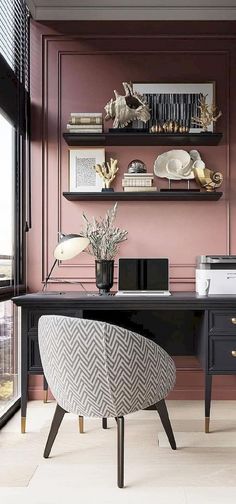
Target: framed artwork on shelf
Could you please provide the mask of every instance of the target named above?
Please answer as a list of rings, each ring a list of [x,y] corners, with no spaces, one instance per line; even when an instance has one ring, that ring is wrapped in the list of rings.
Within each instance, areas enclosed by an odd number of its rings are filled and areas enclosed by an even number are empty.
[[[100,192],[103,186],[103,183],[101,178],[96,172],[94,168],[95,164],[101,164],[105,162],[105,148],[70,148],[69,151],[69,192]]]
[[[201,83],[133,83],[133,89],[144,95],[150,109],[151,117],[150,121],[145,125],[141,122],[135,122],[132,127],[149,129],[153,126],[164,123],[168,121],[173,121],[188,129],[190,133],[201,133],[203,129],[193,122],[191,118],[200,116],[200,112],[199,105],[201,97],[206,96],[206,103],[210,108],[215,100],[215,82],[205,82]],[[213,121],[208,128],[208,132],[213,132],[214,126]]]

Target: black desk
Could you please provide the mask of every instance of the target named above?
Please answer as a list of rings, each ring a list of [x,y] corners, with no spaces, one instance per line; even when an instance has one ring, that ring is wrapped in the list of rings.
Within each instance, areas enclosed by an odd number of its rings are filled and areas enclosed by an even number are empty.
[[[209,432],[210,409],[212,380],[212,375],[236,374],[236,296],[217,296],[201,297],[193,293],[175,293],[168,297],[136,296],[123,297],[119,296],[102,296],[77,292],[45,293],[39,293],[20,296],[13,299],[14,303],[22,309],[21,319],[22,339],[22,375],[21,379],[22,395],[22,404],[21,408],[22,420],[22,432],[25,432],[25,426],[27,402],[28,374],[43,374],[38,345],[38,320],[41,315],[50,314],[56,314],[102,320],[120,325],[137,331],[146,336],[154,339],[165,347],[163,341],[168,339],[168,329],[160,341],[158,337],[160,331],[165,333],[162,321],[162,331],[158,330],[158,319],[155,323],[154,336],[147,322],[142,324],[142,320],[151,318],[156,314],[172,312],[170,318],[174,324],[176,312],[182,311],[186,318],[194,312],[195,320],[194,325],[195,339],[192,345],[195,355],[198,357],[205,374],[205,431]],[[136,323],[134,328],[134,319]],[[45,381],[45,390],[47,385]]]

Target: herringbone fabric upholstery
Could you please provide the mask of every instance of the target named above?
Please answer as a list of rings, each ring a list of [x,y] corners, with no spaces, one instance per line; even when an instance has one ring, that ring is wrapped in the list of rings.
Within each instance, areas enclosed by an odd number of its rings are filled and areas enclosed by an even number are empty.
[[[50,315],[41,317],[39,321],[39,343],[42,362],[45,375],[52,392],[59,405],[67,411],[84,416],[107,417],[121,416],[152,405],[164,398],[173,387],[175,382],[175,366],[173,361],[163,349],[153,342],[138,334],[110,324],[97,321]]]

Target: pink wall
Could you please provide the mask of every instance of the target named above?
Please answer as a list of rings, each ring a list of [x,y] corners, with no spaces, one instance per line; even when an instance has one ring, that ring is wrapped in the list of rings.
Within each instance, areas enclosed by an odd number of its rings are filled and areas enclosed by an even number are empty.
[[[32,157],[33,227],[28,236],[28,286],[31,291],[39,290],[53,259],[53,250],[57,242],[58,231],[79,233],[82,223],[82,213],[86,212],[90,216],[103,215],[110,204],[69,202],[62,196],[62,192],[68,190],[68,148],[62,136],[71,111],[102,111],[105,104],[113,95],[113,88],[122,91],[121,81],[174,82],[187,82],[216,81],[216,100],[223,113],[216,128],[224,134],[222,142],[216,147],[198,147],[207,167],[224,173],[224,197],[217,202],[131,202],[119,202],[117,224],[126,228],[129,233],[127,242],[121,246],[120,256],[166,256],[170,258],[171,290],[194,290],[194,267],[197,254],[236,253],[236,235],[234,223],[236,215],[235,193],[236,189],[236,177],[234,170],[236,155],[235,133],[236,129],[236,50],[235,23],[137,23],[73,23],[42,25],[32,22],[32,70],[31,83],[32,105]],[[156,156],[172,147],[111,147],[107,149],[106,156],[118,158],[120,169],[114,188],[120,190],[122,175],[133,158],[141,158],[151,172]],[[64,262],[55,270],[54,280],[79,279],[88,290],[94,287],[94,261],[89,255],[84,254],[68,262]],[[160,187],[167,183],[156,179],[155,183]],[[50,286],[53,290],[61,288],[60,284]]]

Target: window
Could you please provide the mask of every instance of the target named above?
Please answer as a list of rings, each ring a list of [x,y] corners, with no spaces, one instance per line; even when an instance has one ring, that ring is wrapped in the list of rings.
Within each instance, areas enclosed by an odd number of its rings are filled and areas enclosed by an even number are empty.
[[[0,287],[13,285],[13,255],[14,245],[13,241],[14,237],[14,210],[13,195],[14,173],[13,169],[14,155],[14,129],[10,122],[0,113],[0,150],[1,154],[0,173]]]
[[[0,150],[1,154],[0,163],[0,426],[13,410],[18,402],[18,373],[20,369],[18,355],[19,344],[18,339],[17,322],[11,299],[15,295],[24,290],[25,267],[24,263],[25,251],[25,232],[30,228],[30,175],[29,170],[30,162],[29,139],[29,109],[30,103],[29,86],[29,12],[25,0],[0,0]]]
[[[18,363],[18,340],[16,336],[16,328],[12,327],[14,326],[13,309],[12,302],[10,300],[0,303],[0,416],[12,405],[19,396]]]

